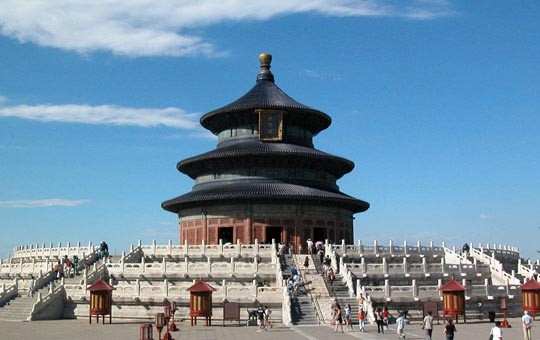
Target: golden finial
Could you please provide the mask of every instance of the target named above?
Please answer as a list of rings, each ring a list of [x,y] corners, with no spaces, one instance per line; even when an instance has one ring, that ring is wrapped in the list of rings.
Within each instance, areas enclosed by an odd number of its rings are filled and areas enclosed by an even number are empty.
[[[269,53],[262,53],[259,55],[259,59],[261,67],[266,67],[270,68],[270,66],[272,59],[272,55]]]
[[[262,53],[259,55],[260,69],[259,73],[257,77],[257,81],[262,80],[267,80],[273,82],[274,82],[274,77],[270,70],[270,66],[272,59],[272,55],[268,53]]]

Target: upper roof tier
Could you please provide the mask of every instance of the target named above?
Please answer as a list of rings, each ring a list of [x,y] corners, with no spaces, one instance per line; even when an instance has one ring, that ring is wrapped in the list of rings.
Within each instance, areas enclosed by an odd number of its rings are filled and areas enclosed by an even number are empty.
[[[270,65],[272,58],[271,54],[264,53],[259,56],[260,65],[260,69],[255,86],[250,89],[247,93],[232,103],[203,115],[200,120],[201,125],[215,134],[228,128],[245,125],[254,124],[258,122],[258,113],[254,110],[265,109],[281,110],[288,113],[283,117],[287,126],[298,126],[303,127],[309,131],[314,135],[330,126],[331,122],[331,117],[322,112],[300,103],[291,98],[274,83],[274,77],[270,70]]]

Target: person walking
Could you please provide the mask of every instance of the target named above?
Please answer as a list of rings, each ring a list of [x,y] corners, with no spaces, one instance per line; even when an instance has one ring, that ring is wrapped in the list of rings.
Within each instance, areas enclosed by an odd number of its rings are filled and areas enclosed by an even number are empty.
[[[363,309],[361,307],[358,314],[359,322],[359,326],[360,332],[364,332],[365,330],[365,319],[366,315]]]
[[[270,318],[271,314],[271,310],[265,304],[264,309],[265,314],[264,319],[265,327],[268,327],[273,328],[273,324],[271,322]]]
[[[257,331],[258,332],[262,332],[262,330],[266,330],[265,323],[265,311],[263,306],[261,304],[257,310],[257,321],[259,328]]]
[[[492,340],[503,340],[502,329],[501,331],[500,325],[501,327],[501,322],[496,320],[495,325],[490,331],[490,335],[492,336]]]
[[[28,281],[28,297],[32,297],[34,296],[35,284],[35,280],[33,276],[34,275],[30,275],[30,279]]]
[[[309,271],[309,256],[306,256],[304,260],[304,264],[303,262],[305,272],[308,273]]]
[[[377,332],[385,334],[384,333],[383,321],[381,309],[378,307],[377,307],[374,314],[376,323],[377,325]]]
[[[353,329],[352,323],[351,320],[351,309],[350,304],[346,303],[344,308],[345,314],[345,321],[346,331],[352,331]]]
[[[343,325],[343,320],[342,311],[340,307],[339,306],[336,308],[335,315],[335,327],[334,332],[337,332],[338,328],[340,328],[342,334],[343,332],[344,334]]]
[[[401,313],[397,319],[396,320],[396,332],[399,337],[399,340],[404,340],[405,338],[404,330],[405,322],[405,314]]]
[[[532,338],[531,330],[532,326],[533,319],[528,313],[528,311],[524,311],[524,315],[522,317],[522,326],[523,330],[524,340],[531,340]]]
[[[432,340],[433,325],[433,321],[434,319],[432,315],[432,311],[428,311],[428,314],[423,320],[422,328],[425,332],[426,340]]]
[[[446,340],[452,340],[454,339],[454,335],[457,331],[452,319],[450,317],[446,320],[447,322],[446,326],[445,324],[444,332],[446,336]]]

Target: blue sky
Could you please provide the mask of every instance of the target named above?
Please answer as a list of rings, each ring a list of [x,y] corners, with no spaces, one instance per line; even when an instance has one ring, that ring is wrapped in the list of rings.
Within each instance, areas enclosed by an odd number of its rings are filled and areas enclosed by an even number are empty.
[[[126,250],[131,242],[178,241],[177,216],[160,209],[161,202],[189,191],[194,182],[174,168],[178,161],[215,148],[216,139],[197,124],[200,115],[231,102],[252,88],[258,71],[258,53],[273,53],[272,69],[278,86],[298,101],[330,114],[334,123],[314,139],[315,148],[354,160],[356,168],[338,182],[342,191],[371,203],[369,211],[355,216],[355,236],[366,242],[443,241],[459,246],[465,241],[497,243],[519,246],[526,257],[536,258],[540,233],[540,114],[540,2],[430,0],[404,1],[265,1],[168,1],[109,2],[65,1],[4,1],[0,4],[0,223],[0,257],[5,258],[12,248],[19,244],[108,240],[112,251]]]

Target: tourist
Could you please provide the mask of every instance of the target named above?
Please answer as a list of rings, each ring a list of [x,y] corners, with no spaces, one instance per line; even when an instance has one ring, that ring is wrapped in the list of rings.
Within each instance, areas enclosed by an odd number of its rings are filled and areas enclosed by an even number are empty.
[[[454,333],[457,332],[456,328],[453,322],[452,318],[448,317],[446,321],[447,321],[447,324],[445,325],[444,332],[446,336],[446,340],[453,340],[454,338]]]
[[[312,240],[310,239],[309,239],[306,241],[307,245],[307,253],[311,255],[313,251],[313,248],[314,244]]]
[[[405,323],[405,313],[401,313],[397,319],[396,320],[396,332],[399,337],[399,340],[401,340],[405,339],[404,329]]]
[[[538,273],[537,268],[538,267],[534,266],[532,272],[532,279],[536,281],[538,280]]]
[[[28,297],[33,297],[34,295],[35,284],[35,280],[33,276],[34,275],[30,275],[30,279],[28,281]]]
[[[48,294],[52,294],[54,290],[55,286],[54,281],[50,281],[52,282],[49,282],[48,287]]]
[[[378,306],[375,310],[374,314],[375,318],[375,323],[376,321],[378,333],[382,333],[384,334],[383,322],[382,313],[381,309]]]
[[[341,308],[336,298],[335,298],[331,306],[331,313],[332,319],[331,324],[335,324],[336,322],[336,317],[337,309],[339,309]]]
[[[389,316],[389,314],[388,307],[385,306],[381,314],[383,321],[383,327],[385,327],[385,330],[388,330]]]
[[[335,275],[333,270],[332,268],[328,268],[326,273],[327,279],[329,283],[331,290],[333,287],[333,283],[335,279]]]
[[[462,248],[462,255],[465,257],[467,257],[470,250],[469,244],[467,243],[465,243]]]
[[[342,310],[341,309],[339,305],[338,305],[335,311],[335,318],[334,316],[335,322],[335,327],[334,332],[337,332],[338,328],[340,328],[342,333],[344,332],[342,324],[343,324]]]
[[[532,339],[531,330],[533,319],[528,313],[528,311],[524,311],[524,315],[522,317],[522,325],[524,337],[524,340],[530,340]]]
[[[307,272],[305,273],[309,272],[309,258],[307,255],[304,260],[304,263],[303,263],[305,271]]]
[[[265,316],[265,311],[263,306],[261,304],[257,310],[257,323],[259,327],[259,330],[256,332],[262,332],[262,330],[266,330],[265,323],[264,324]]]
[[[321,249],[319,249],[317,255],[318,253],[320,263],[323,264],[324,256],[324,251]]]
[[[69,278],[71,277],[72,263],[70,259],[69,259],[66,254],[65,257],[63,266],[64,272],[66,277]]]
[[[79,259],[77,255],[73,255],[73,257],[72,262],[74,271],[74,275],[79,275]]]
[[[500,327],[501,326],[501,322],[496,320],[495,325],[490,331],[490,335],[492,336],[492,340],[503,340],[502,331]]]
[[[60,279],[62,274],[61,272],[62,266],[60,262],[61,261],[57,261],[53,267],[53,270],[55,274],[55,279]]]
[[[433,324],[434,319],[432,315],[432,311],[428,311],[428,314],[423,320],[422,328],[425,332],[426,340],[432,340]]]
[[[265,314],[264,317],[264,322],[265,328],[268,327],[273,328],[273,326],[270,320],[271,310],[265,304],[264,309]]]
[[[365,320],[366,314],[362,308],[360,308],[359,311],[358,315],[359,321],[359,326],[360,332],[364,332],[365,330]]]
[[[345,314],[344,319],[346,327],[346,331],[352,331],[353,329],[353,328],[351,320],[351,308],[349,303],[345,304],[344,309]]]

